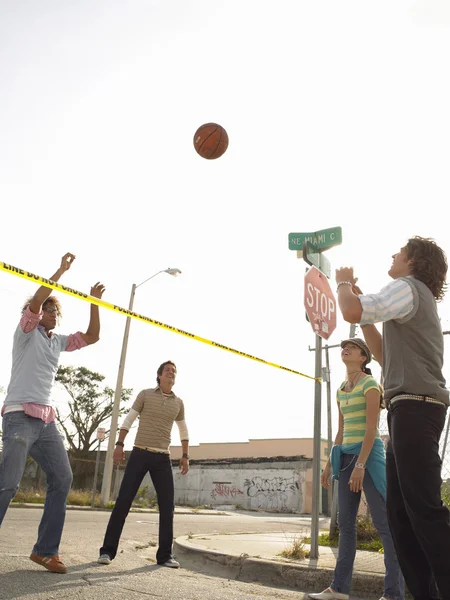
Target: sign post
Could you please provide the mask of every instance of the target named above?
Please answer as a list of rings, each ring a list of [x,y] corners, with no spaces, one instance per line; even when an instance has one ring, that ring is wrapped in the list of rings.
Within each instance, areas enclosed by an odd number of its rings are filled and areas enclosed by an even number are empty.
[[[336,227],[315,232],[289,233],[289,249],[296,250],[298,258],[302,258],[312,267],[305,273],[304,288],[304,302],[307,318],[311,325],[315,334],[315,374],[314,409],[313,466],[312,501],[311,541],[310,557],[317,560],[319,556],[318,536],[319,532],[320,492],[321,466],[321,414],[322,392],[322,339],[328,340],[336,327],[336,301],[328,281],[331,274],[331,264],[322,253],[326,250],[342,243],[342,227]]]
[[[322,338],[316,334],[315,374],[316,379],[315,383],[314,404],[314,427],[313,450],[313,473],[312,506],[311,538],[310,555],[311,559],[317,559],[319,555],[318,543],[319,531],[320,490],[321,468],[321,399],[322,386],[321,382],[322,356]]]

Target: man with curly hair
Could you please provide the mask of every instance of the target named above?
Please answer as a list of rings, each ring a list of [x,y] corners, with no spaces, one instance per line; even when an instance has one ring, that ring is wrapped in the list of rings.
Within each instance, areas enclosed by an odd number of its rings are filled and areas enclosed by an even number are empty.
[[[78,332],[69,336],[52,333],[62,313],[59,302],[51,293],[51,289],[42,285],[23,307],[21,320],[14,334],[11,378],[2,410],[3,422],[3,442],[2,461],[0,465],[0,526],[11,501],[18,489],[25,468],[27,456],[31,456],[46,474],[47,480],[46,500],[36,543],[29,558],[52,572],[67,573],[67,568],[59,557],[59,547],[65,519],[66,502],[72,481],[72,473],[63,439],[55,424],[55,413],[50,396],[61,352],[76,350],[98,342],[100,332],[99,308],[91,303],[89,326],[85,333]],[[50,279],[56,282],[70,268],[75,258],[73,254],[68,253],[62,258],[60,267]],[[102,284],[98,283],[91,288],[90,295],[100,299],[105,289]]]
[[[407,587],[416,600],[438,598],[437,587],[443,600],[450,600],[450,522],[448,509],[443,505],[441,498],[441,460],[439,454],[439,441],[445,422],[450,397],[442,371],[444,350],[443,337],[436,302],[442,300],[446,289],[447,262],[445,253],[433,240],[417,236],[408,240],[407,244],[395,255],[388,275],[395,280],[376,294],[364,295],[358,287],[351,267],[336,270],[339,304],[345,321],[360,324],[366,341],[375,358],[382,366],[390,436],[386,458],[387,480],[387,509],[390,528]],[[383,336],[375,326],[378,322],[383,322]]]

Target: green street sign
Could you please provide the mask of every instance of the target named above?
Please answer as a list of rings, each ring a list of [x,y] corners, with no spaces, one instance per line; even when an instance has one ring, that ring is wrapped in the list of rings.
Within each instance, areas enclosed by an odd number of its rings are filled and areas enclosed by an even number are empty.
[[[291,233],[289,235],[289,250],[296,250],[302,252],[304,242],[306,241],[311,243],[315,247],[317,251],[322,252],[330,248],[342,243],[342,227],[336,227],[334,228],[326,229],[315,232]]]
[[[316,246],[312,245],[310,241],[305,241],[303,247],[303,259],[310,265],[314,265],[329,279],[331,275],[331,266],[330,262],[324,254],[319,252]]]

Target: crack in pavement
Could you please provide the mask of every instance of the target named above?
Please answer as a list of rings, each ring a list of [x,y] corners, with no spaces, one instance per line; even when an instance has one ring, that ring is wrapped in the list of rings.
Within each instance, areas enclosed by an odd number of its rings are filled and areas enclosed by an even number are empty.
[[[131,588],[127,588],[123,586],[118,586],[118,589],[122,589],[128,591],[134,592],[134,593],[146,595],[148,596],[161,598],[164,597],[160,594],[154,594],[150,592],[146,592],[139,590],[138,590]]]

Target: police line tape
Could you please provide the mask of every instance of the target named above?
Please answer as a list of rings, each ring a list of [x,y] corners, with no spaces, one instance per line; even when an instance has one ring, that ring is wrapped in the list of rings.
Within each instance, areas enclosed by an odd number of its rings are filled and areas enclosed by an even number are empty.
[[[8,273],[63,293],[129,317],[181,335],[189,338],[255,361],[270,366],[316,381],[316,378],[300,372],[254,356],[207,339],[155,320],[97,298],[85,293],[78,291],[54,281],[42,277],[33,273],[5,263],[0,261],[0,269]]]

